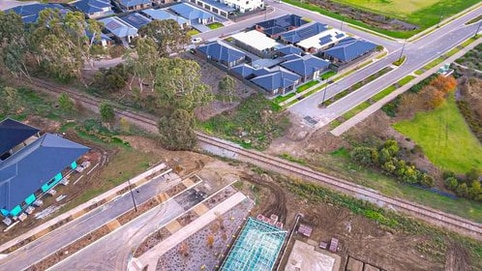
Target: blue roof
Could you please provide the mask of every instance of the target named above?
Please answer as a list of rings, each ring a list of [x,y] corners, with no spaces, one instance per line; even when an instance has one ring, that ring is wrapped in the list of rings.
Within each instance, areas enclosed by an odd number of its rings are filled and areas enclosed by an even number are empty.
[[[41,131],[38,129],[14,120],[8,118],[0,122],[0,155],[3,154],[32,136]]]
[[[112,17],[110,17],[99,20],[100,23],[101,21],[104,25],[104,28],[108,30],[110,32],[117,37],[122,38],[129,36],[133,36],[137,35],[137,31],[138,29],[126,23],[121,20],[116,16]]]
[[[188,21],[184,18],[173,14],[161,9],[146,9],[141,11],[141,13],[154,20],[166,20],[171,19],[175,20],[179,24],[186,24]]]
[[[146,25],[152,21],[152,20],[144,16],[137,12],[133,12],[135,13],[130,13],[124,16],[118,18],[121,20],[134,27],[138,29],[145,25]]]
[[[212,18],[215,16],[213,15],[205,12],[192,6],[185,3],[179,3],[181,4],[174,5],[170,7],[171,10],[183,17],[189,20],[206,19]]]
[[[281,66],[302,76],[307,76],[312,74],[316,72],[316,71],[320,71],[328,68],[330,64],[330,62],[319,58],[310,54],[304,56],[294,55],[297,57],[282,63]]]
[[[78,1],[70,4],[75,7],[81,11],[86,14],[90,14],[100,12],[104,12],[102,9],[107,8],[111,9],[112,7],[110,0],[80,0]]]
[[[133,7],[139,5],[147,4],[151,3],[151,0],[117,0],[121,5],[130,8],[128,7]]]
[[[273,35],[281,33],[300,26],[307,23],[307,21],[303,20],[300,16],[292,14],[290,15],[286,15],[276,18],[264,21],[256,24],[256,25],[261,27],[264,28],[264,33],[269,35]]]
[[[227,5],[222,3],[215,0],[201,0],[201,2],[207,3],[207,4],[224,11],[228,12],[228,13],[236,11],[236,9]]]
[[[315,23],[307,25],[287,32],[280,35],[281,39],[288,42],[292,43],[296,43],[302,40],[309,38],[318,34],[328,29],[326,25],[316,22]]]
[[[223,61],[229,63],[233,62],[245,57],[245,53],[242,52],[233,48],[230,48],[222,44],[217,41],[215,41],[199,47],[198,46],[198,50],[209,58],[218,61]]]
[[[232,68],[230,71],[243,77],[244,78],[248,77],[251,75],[253,75],[255,69],[251,66],[247,64],[242,64]]]
[[[58,9],[62,11],[63,12],[67,12],[67,10],[62,6],[58,4],[53,4],[47,3],[49,4],[39,3],[35,3],[33,4],[27,5],[23,5],[12,8],[5,11],[6,12],[12,11],[20,15],[21,18],[24,23],[33,23],[37,21],[40,12],[45,9]]]
[[[48,182],[59,173],[86,152],[90,149],[82,145],[52,134],[45,134],[34,142],[15,153],[4,161],[0,163],[0,208],[10,210],[17,205],[22,203],[28,196],[36,191],[44,184]]]
[[[285,46],[280,48],[276,50],[276,53],[282,53],[280,54],[285,55],[296,54],[301,55],[303,52],[304,51],[299,48],[291,45],[287,45]]]
[[[259,72],[264,74],[255,77],[251,80],[253,83],[268,91],[272,91],[281,88],[286,88],[295,84],[300,78],[300,76],[287,70],[279,67],[269,70],[265,68],[264,71]]]
[[[346,38],[340,41],[338,44],[331,48],[324,51],[324,54],[327,56],[336,58],[343,62],[348,62],[353,60],[375,49],[376,48],[376,44],[363,40],[354,39],[350,37],[351,38]]]

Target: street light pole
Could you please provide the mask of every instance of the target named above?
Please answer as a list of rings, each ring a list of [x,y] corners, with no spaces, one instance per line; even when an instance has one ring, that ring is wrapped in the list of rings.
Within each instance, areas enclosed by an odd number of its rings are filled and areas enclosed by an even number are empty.
[[[406,43],[406,39],[405,38],[402,48],[399,58],[400,59],[401,59],[403,55]]]
[[[322,106],[325,100],[326,93],[328,85],[328,84],[327,82],[323,93],[322,102]]]
[[[128,178],[127,182],[128,182],[129,189],[131,196],[135,212],[137,212],[138,211],[136,202],[134,196],[131,186],[130,180]],[[119,174],[122,174],[122,172],[119,172]]]
[[[474,34],[474,39],[475,39],[480,29],[482,22],[481,20],[478,25],[477,29]]]

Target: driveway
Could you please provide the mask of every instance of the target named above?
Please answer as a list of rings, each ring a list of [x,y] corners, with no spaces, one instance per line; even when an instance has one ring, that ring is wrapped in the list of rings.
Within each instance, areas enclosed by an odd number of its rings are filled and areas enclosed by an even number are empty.
[[[18,6],[25,5],[33,3],[37,3],[36,1],[28,2],[24,2],[13,0],[1,0],[0,3],[0,10],[5,10]]]

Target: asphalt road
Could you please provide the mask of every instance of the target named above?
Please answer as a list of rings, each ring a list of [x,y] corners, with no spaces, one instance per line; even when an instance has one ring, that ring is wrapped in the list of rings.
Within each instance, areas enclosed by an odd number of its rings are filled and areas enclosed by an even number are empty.
[[[199,34],[193,37],[201,37],[204,41],[214,40],[222,36],[227,36],[231,34],[239,32],[249,27],[252,27],[254,23],[260,22],[266,19],[270,19],[282,16],[288,14],[295,14],[323,23],[350,33],[359,37],[366,39],[383,46],[391,51],[401,47],[400,43],[396,41],[390,40],[353,28],[348,25],[341,22],[341,21],[306,10],[282,3],[279,3],[271,1],[266,1],[272,9],[264,13],[251,17],[212,31]]]
[[[375,94],[416,70],[422,67],[428,62],[440,56],[444,53],[475,34],[478,24],[464,25],[467,21],[478,16],[482,13],[482,7],[481,7],[453,21],[439,29],[416,41],[405,46],[404,54],[407,58],[406,62],[398,68],[386,74],[336,102],[326,108],[319,108],[318,106],[323,100],[323,90],[303,100],[288,109],[291,112],[301,117],[309,116],[319,121],[320,126],[325,124],[346,112]],[[387,57],[365,68],[350,75],[330,86],[326,90],[325,100],[337,94],[353,84],[383,68],[399,58],[402,48],[400,48],[390,53]]]
[[[134,207],[130,193],[127,193],[122,196],[104,205],[58,229],[28,244],[24,247],[10,254],[0,261],[0,270],[7,270],[12,271],[19,270],[23,270],[47,256],[95,229]],[[157,178],[136,189],[140,192],[134,192],[136,202],[140,204],[148,200],[162,191],[164,191],[167,184],[176,183],[173,181],[166,181],[160,178]]]
[[[132,257],[132,251],[139,246],[146,236],[153,232],[159,227],[166,224],[170,221],[184,212],[184,209],[174,200],[170,200],[150,210],[146,213],[82,250],[54,266],[50,270],[57,270],[61,271],[70,270],[94,270],[99,271],[128,270],[127,265],[130,257]]]

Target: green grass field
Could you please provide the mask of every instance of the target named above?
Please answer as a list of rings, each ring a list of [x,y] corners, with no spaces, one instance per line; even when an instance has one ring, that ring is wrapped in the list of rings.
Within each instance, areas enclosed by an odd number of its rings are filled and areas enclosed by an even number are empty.
[[[414,119],[400,122],[395,124],[394,128],[414,141],[421,146],[424,152],[433,164],[444,170],[449,170],[458,173],[465,173],[471,169],[476,168],[482,171],[482,146],[471,132],[463,117],[458,110],[452,93],[445,104],[440,107],[432,111],[428,112],[417,113]]]
[[[337,2],[377,13],[404,20],[410,23],[415,24],[423,28],[429,27],[438,23],[440,17],[447,18],[460,12],[480,2],[478,0],[333,0]]]

